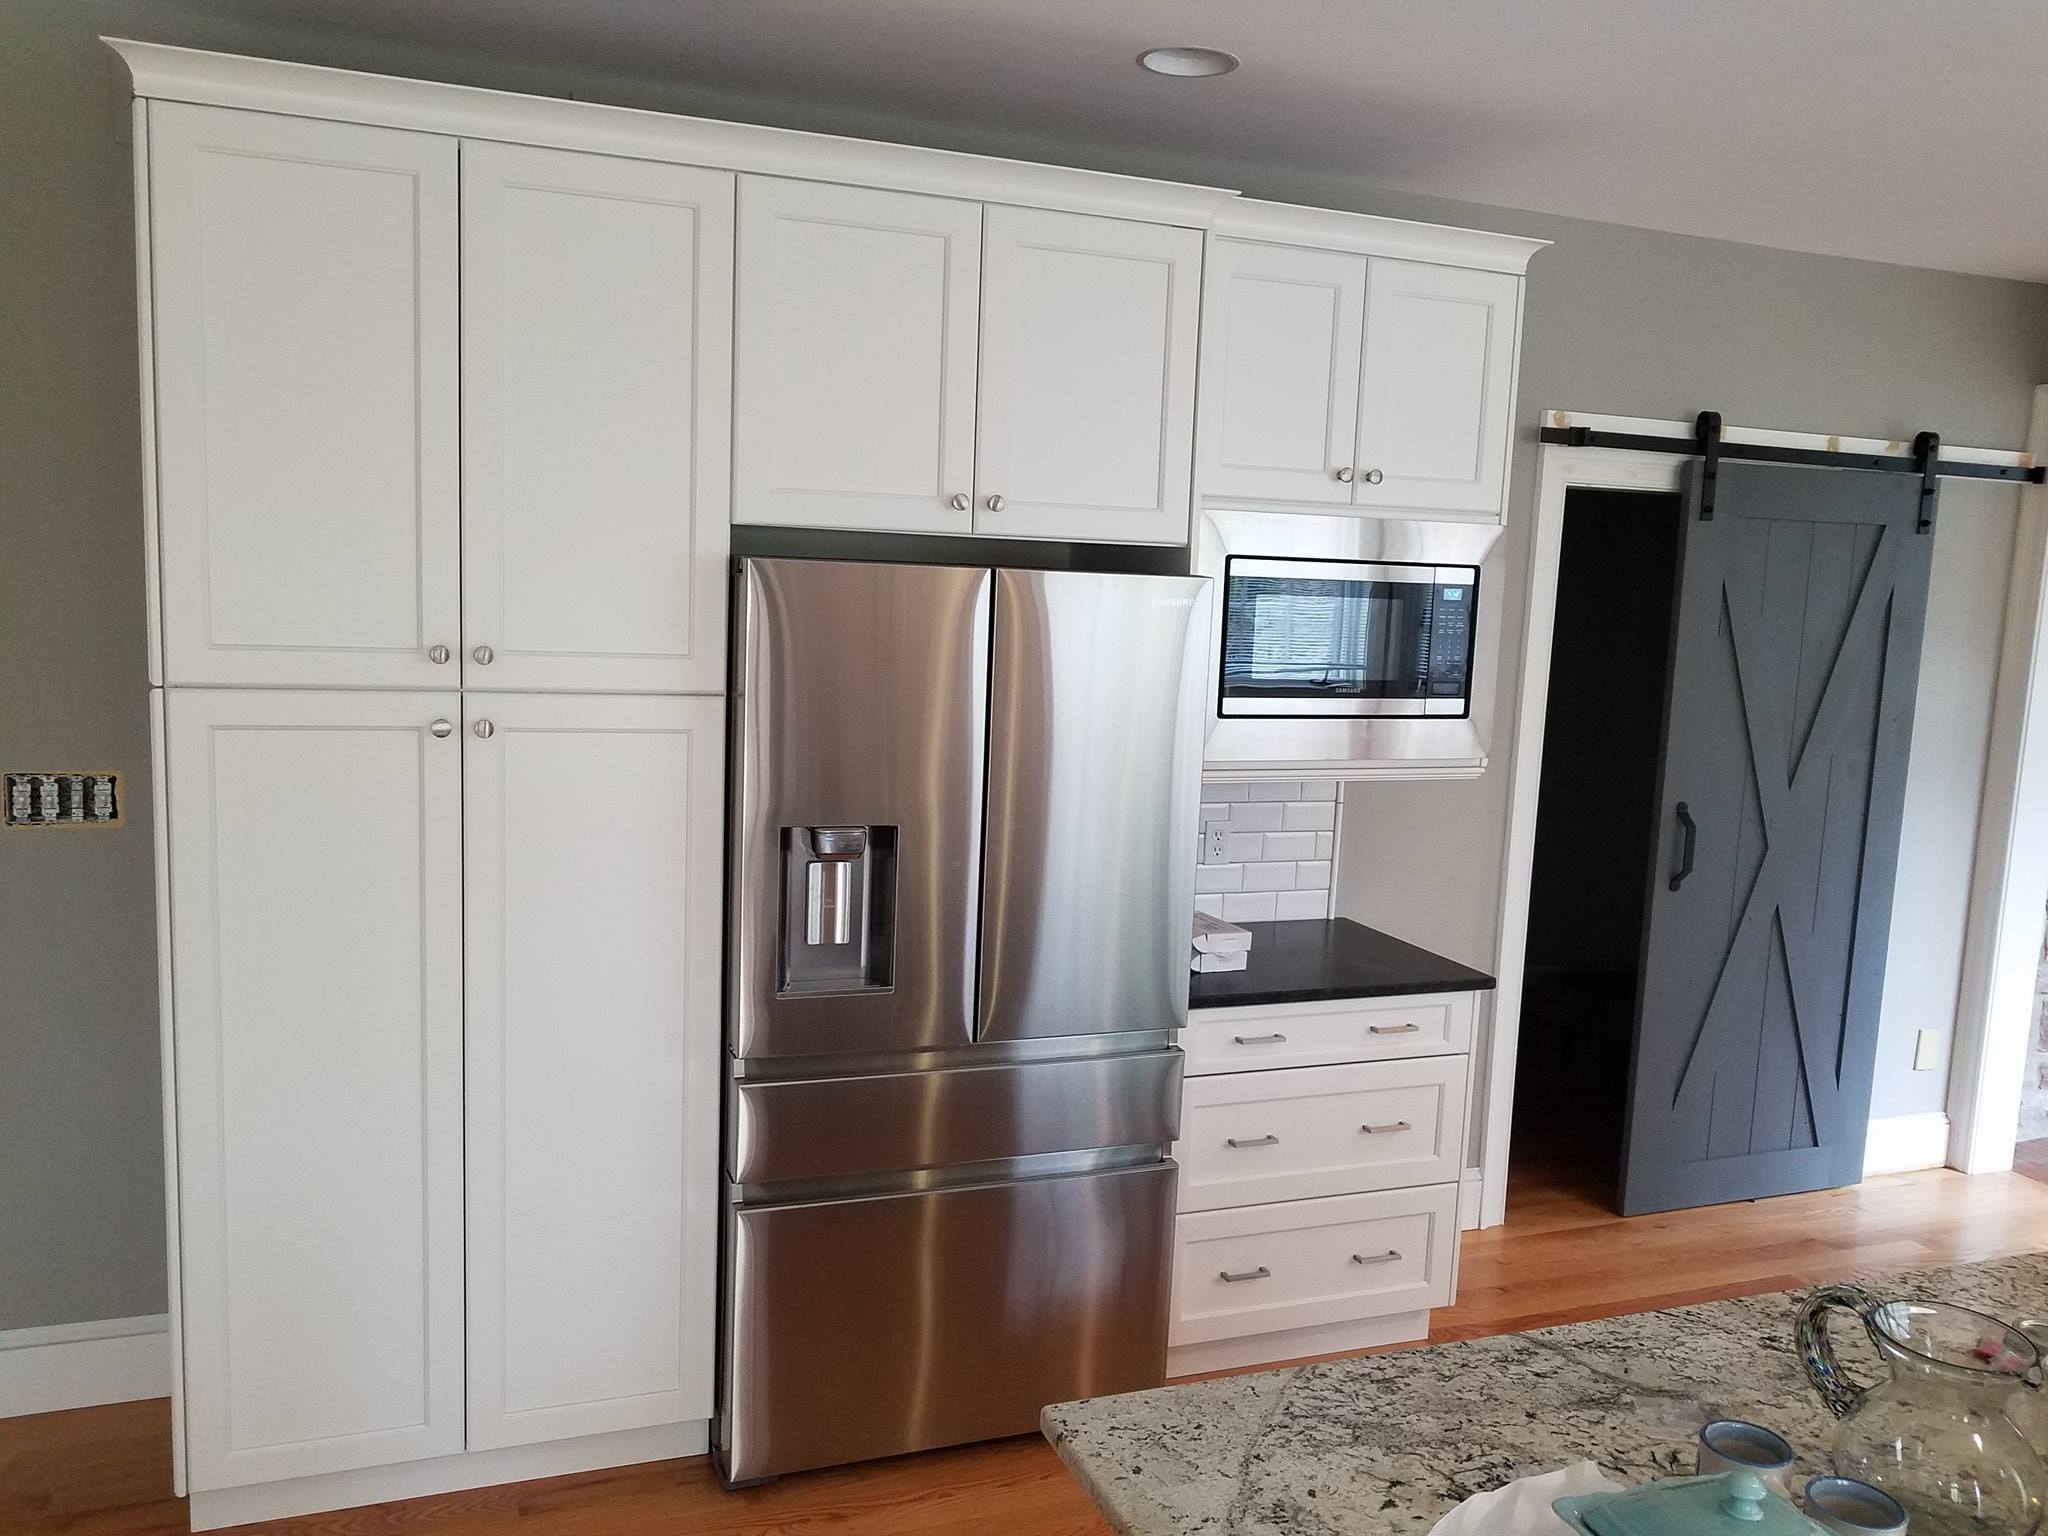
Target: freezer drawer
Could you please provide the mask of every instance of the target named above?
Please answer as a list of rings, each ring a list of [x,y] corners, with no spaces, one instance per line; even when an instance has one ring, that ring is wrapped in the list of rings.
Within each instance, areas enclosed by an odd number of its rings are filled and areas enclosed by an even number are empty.
[[[728,1215],[728,1336],[719,1431],[721,1464],[729,1480],[741,1482],[817,1467],[1032,1431],[1045,1404],[1154,1386],[1163,1380],[1175,1167],[1163,1162],[1111,1171],[840,1201],[731,1208]]]
[[[733,1083],[727,1170],[741,1184],[908,1170],[1060,1152],[1171,1143],[1176,1133],[1180,1110],[1181,1052],[1170,1048],[1141,1053],[836,1077]]]

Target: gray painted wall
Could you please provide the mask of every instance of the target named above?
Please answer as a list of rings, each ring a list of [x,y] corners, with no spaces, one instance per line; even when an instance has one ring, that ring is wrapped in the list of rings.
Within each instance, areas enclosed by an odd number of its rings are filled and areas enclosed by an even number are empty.
[[[1735,422],[1887,435],[1934,425],[1952,441],[2004,446],[2021,440],[2028,384],[2048,374],[2048,290],[1381,194],[1357,183],[1061,141],[1033,123],[972,132],[811,105],[680,90],[652,81],[593,82],[495,62],[400,52],[355,37],[299,35],[141,1],[14,0],[0,11],[0,200],[9,213],[0,255],[0,466],[7,558],[0,562],[0,767],[118,768],[130,773],[130,822],[114,831],[7,835],[0,842],[0,1329],[156,1312],[164,1305],[131,253],[125,98],[99,32],[401,73],[1238,186],[1265,197],[1532,233],[1559,241],[1533,268],[1522,383],[1525,431],[1539,406],[1683,417],[1711,404]],[[1925,935],[1893,969],[1914,1000],[1887,1017],[1887,1063],[1899,1032],[1926,1021],[1947,1029],[2013,498],[1990,491],[1969,528],[1946,535],[1938,557],[1929,660],[1908,817],[1906,864]],[[1467,785],[1354,790],[1346,820],[1342,910],[1477,961],[1490,959],[1506,774]],[[1938,1073],[1885,1091],[1887,1109],[1939,1103]],[[1518,611],[1527,555],[1518,520],[1510,536],[1508,597]],[[1514,506],[1530,506],[1533,454],[1519,454]]]

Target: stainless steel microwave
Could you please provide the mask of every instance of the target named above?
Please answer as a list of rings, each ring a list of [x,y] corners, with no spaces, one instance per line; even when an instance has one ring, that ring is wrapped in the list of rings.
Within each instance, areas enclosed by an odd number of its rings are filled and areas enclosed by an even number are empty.
[[[1493,699],[1499,525],[1339,515],[1211,511],[1204,516],[1196,566],[1216,583],[1206,764],[1211,771],[1468,776],[1484,768]]]

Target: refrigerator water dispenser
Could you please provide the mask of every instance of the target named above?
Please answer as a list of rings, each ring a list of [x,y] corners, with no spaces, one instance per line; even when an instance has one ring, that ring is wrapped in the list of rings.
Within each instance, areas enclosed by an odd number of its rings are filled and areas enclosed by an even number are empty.
[[[896,828],[892,826],[798,826],[782,828],[783,895],[778,993],[782,995],[832,994],[889,989],[892,984]]]

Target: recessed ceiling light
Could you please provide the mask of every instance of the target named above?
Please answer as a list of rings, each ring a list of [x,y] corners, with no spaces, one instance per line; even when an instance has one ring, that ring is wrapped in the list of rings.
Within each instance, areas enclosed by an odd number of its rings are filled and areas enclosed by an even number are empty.
[[[1176,77],[1208,77],[1226,74],[1238,68],[1241,61],[1236,55],[1217,49],[1189,46],[1169,46],[1150,49],[1140,55],[1136,61],[1147,70],[1160,75]]]

